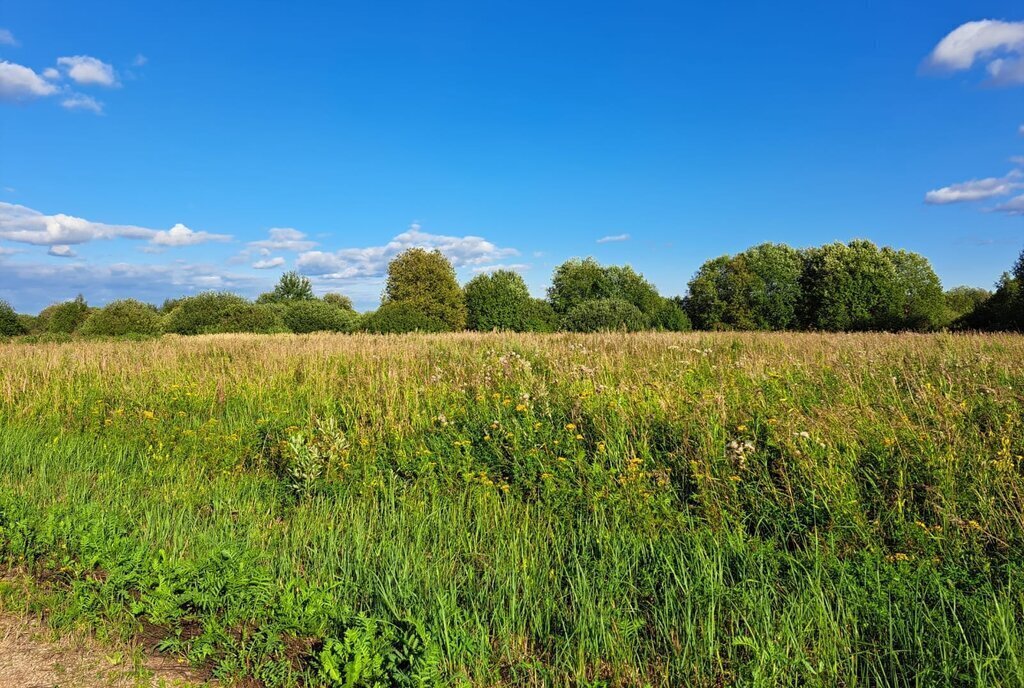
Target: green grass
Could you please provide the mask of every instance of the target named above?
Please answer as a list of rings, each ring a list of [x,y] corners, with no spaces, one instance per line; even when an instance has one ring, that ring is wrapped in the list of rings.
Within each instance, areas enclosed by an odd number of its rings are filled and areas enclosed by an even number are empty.
[[[225,678],[250,679],[266,685],[911,686],[1024,686],[1024,338],[1011,336],[643,334],[639,335],[235,336],[57,344],[0,343],[0,555],[5,567],[27,571],[40,581],[37,601],[57,628],[76,626],[119,638],[156,633],[162,651],[179,654]]]

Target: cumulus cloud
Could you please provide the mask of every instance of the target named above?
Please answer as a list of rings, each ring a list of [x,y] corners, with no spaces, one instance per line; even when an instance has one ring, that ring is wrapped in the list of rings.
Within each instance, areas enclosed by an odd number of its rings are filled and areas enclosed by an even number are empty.
[[[155,231],[150,240],[151,244],[163,247],[178,247],[191,246],[213,241],[222,242],[231,240],[232,236],[221,234],[214,234],[203,231],[195,231],[182,224],[178,223],[169,230]]]
[[[925,203],[939,205],[962,202],[978,201],[1007,195],[1016,189],[1024,187],[1024,183],[1020,181],[1022,176],[1019,171],[1015,170],[1002,177],[994,177],[971,180],[929,191],[925,194]]]
[[[285,261],[284,257],[275,257],[275,258],[260,260],[252,264],[253,269],[270,269],[284,265]]]
[[[64,214],[46,215],[28,207],[10,203],[0,202],[0,239],[42,246],[75,245],[97,240],[122,238],[148,241],[155,247],[175,247],[196,245],[210,241],[228,241],[231,236],[194,231],[178,223],[169,230],[158,230],[132,225],[118,225],[95,222]]]
[[[0,45],[4,45],[13,47],[17,47],[19,44],[10,30],[4,28],[0,28]]]
[[[965,23],[953,30],[938,43],[928,58],[928,63],[938,69],[948,71],[965,71],[983,62],[991,81],[996,84],[1007,85],[1024,83],[1024,22],[1014,22],[986,19]]]
[[[99,114],[103,114],[103,105],[93,97],[82,94],[72,94],[61,102],[63,108],[71,110],[84,110]]]
[[[440,250],[456,268],[463,267],[472,268],[492,264],[506,257],[520,255],[516,249],[501,248],[481,237],[471,236],[456,237],[423,232],[418,224],[413,224],[409,230],[398,235],[385,245],[362,248],[342,249],[334,252],[308,251],[300,254],[296,263],[299,270],[305,274],[321,276],[326,279],[350,279],[382,277],[390,260],[406,249],[415,247]]]
[[[619,242],[626,241],[630,239],[630,234],[626,233],[621,234],[605,236],[598,239],[596,243],[603,244],[601,243]]]
[[[1018,195],[1005,203],[995,206],[992,210],[1018,216],[1024,215],[1024,195]]]
[[[0,61],[0,100],[18,101],[53,95],[58,89],[30,68],[14,63],[6,61]]]
[[[271,251],[290,251],[297,252],[310,250],[316,246],[316,242],[310,241],[305,233],[293,228],[270,228],[268,232],[268,239],[260,240],[248,243],[250,248]]]
[[[57,59],[57,65],[64,70],[69,78],[80,85],[96,85],[108,87],[113,87],[119,85],[116,73],[112,66],[96,58],[90,56],[78,55],[80,56],[61,57]]]
[[[49,248],[47,254],[53,256],[67,258],[72,258],[77,256],[77,254],[69,245],[54,245]]]

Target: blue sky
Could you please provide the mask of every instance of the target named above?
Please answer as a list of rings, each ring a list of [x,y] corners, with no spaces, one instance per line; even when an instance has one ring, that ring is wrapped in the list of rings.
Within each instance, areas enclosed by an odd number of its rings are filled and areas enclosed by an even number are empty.
[[[1024,244],[1024,7],[1014,2],[756,3],[451,2],[447,3],[109,2],[88,4],[36,1],[5,3],[0,11],[0,297],[27,312],[82,292],[96,305],[126,295],[152,300],[213,288],[253,295],[268,288],[286,268],[311,275],[318,291],[342,291],[366,309],[376,304],[387,259],[408,245],[438,246],[454,259],[462,280],[497,265],[515,266],[539,295],[554,266],[568,257],[592,255],[603,262],[632,264],[668,295],[680,294],[703,260],[767,240],[802,246],[863,237],[928,255],[945,285],[991,285]]]

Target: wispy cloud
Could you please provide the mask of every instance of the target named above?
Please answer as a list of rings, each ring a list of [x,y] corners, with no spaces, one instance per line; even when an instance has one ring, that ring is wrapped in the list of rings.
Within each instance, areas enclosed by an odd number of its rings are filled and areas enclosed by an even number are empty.
[[[940,205],[963,202],[973,202],[1008,195],[1018,188],[1024,188],[1024,183],[1021,182],[1022,174],[1016,169],[1004,176],[970,180],[929,191],[925,195],[925,202],[929,204]]]
[[[603,243],[620,242],[629,240],[632,237],[627,232],[622,234],[605,236],[597,239],[596,243],[603,244]]]
[[[272,251],[288,251],[297,252],[310,250],[316,246],[316,242],[309,240],[306,234],[294,228],[270,228],[268,232],[268,238],[248,243],[250,248],[265,249]]]
[[[456,268],[467,267],[471,269],[500,262],[503,258],[520,255],[516,249],[499,247],[484,238],[470,235],[461,237],[433,234],[422,231],[418,224],[413,224],[409,230],[398,235],[385,245],[360,248],[347,248],[332,252],[308,251],[300,254],[296,263],[299,270],[306,274],[320,276],[326,279],[356,279],[375,278],[383,276],[391,259],[406,249],[415,247],[440,250]]]
[[[1024,195],[1018,195],[1005,203],[998,205],[993,208],[995,211],[1017,216],[1024,215]]]
[[[96,114],[103,114],[103,105],[93,97],[82,94],[73,94],[61,101],[61,106],[70,110],[83,110],[92,112]]]
[[[12,32],[8,29],[4,28],[0,28],[0,45],[3,45],[12,47],[16,47],[20,44],[15,38]]]
[[[252,264],[253,269],[270,269],[282,266],[286,263],[284,257],[274,257],[274,258],[259,260]]]
[[[1024,22],[1014,22],[987,19],[965,23],[953,30],[938,43],[928,58],[928,64],[935,69],[952,72],[969,70],[977,64],[984,64],[991,83],[998,85],[1012,85],[1024,83]]]

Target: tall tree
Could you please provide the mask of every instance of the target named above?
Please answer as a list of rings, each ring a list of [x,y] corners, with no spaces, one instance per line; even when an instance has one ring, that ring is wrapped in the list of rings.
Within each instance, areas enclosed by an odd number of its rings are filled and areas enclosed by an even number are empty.
[[[310,300],[315,298],[310,280],[295,271],[290,271],[282,274],[273,291],[263,294],[256,300],[260,303],[275,303],[295,301]]]
[[[466,306],[462,290],[458,284],[453,266],[439,250],[429,251],[419,248],[411,248],[398,255],[388,266],[388,275],[381,304],[404,303],[413,305],[428,317],[441,321],[452,331],[464,330],[466,325]]]
[[[489,274],[480,274],[471,279],[464,288],[467,311],[467,325],[471,330],[488,331],[493,329],[519,331],[528,330],[528,323],[533,307],[532,299],[522,276],[515,272],[507,270],[499,270]]]

